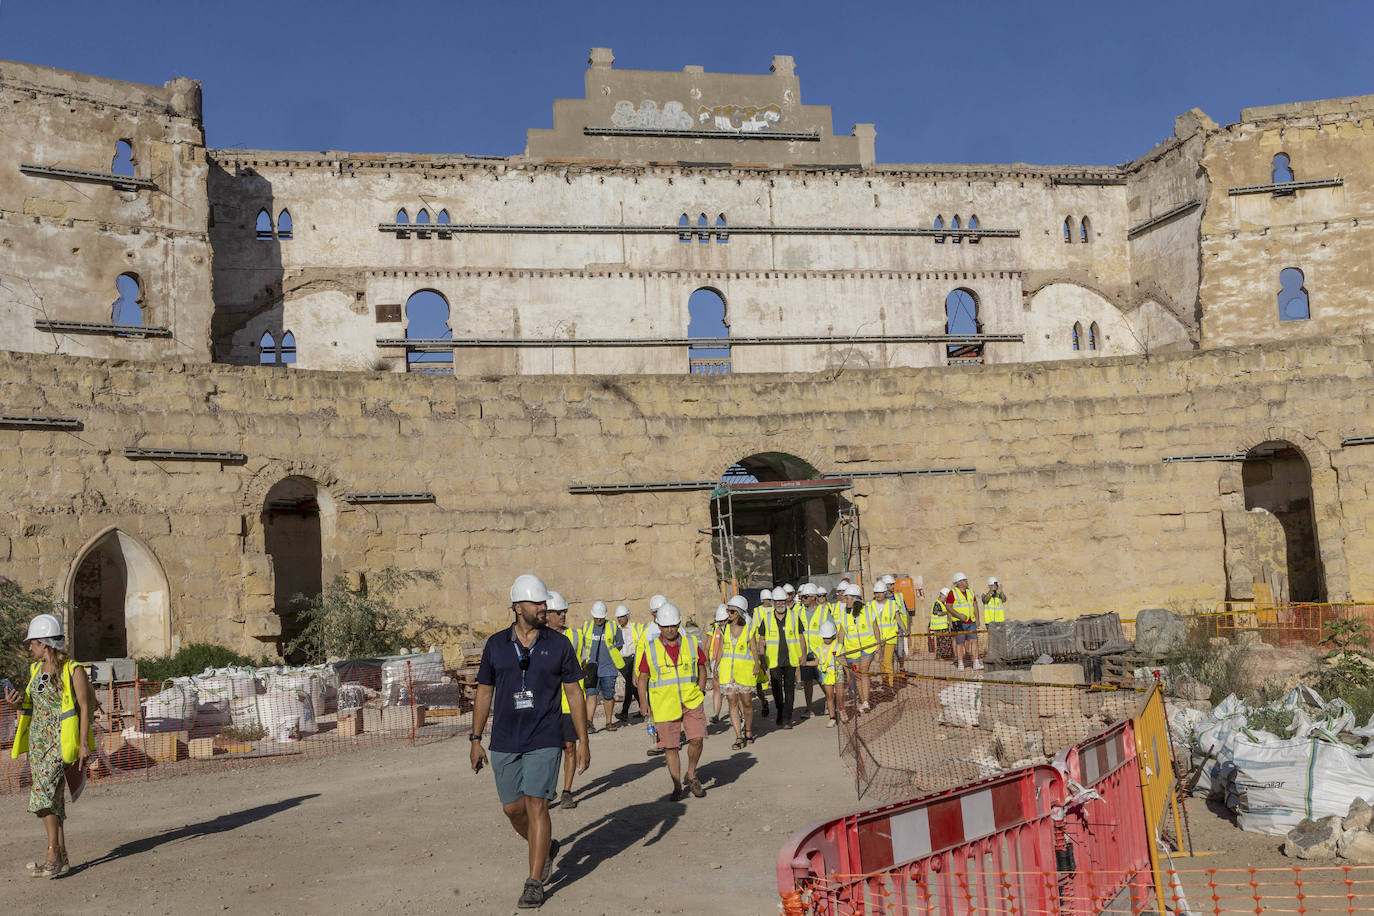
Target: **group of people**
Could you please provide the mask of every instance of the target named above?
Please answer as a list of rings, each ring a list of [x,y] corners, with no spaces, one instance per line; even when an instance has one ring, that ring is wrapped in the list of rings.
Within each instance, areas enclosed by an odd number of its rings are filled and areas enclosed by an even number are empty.
[[[664,755],[671,783],[670,802],[707,794],[696,774],[709,724],[720,724],[724,707],[739,750],[755,740],[753,698],[758,697],[764,718],[770,711],[765,689],[771,691],[778,728],[792,728],[798,678],[804,694],[803,718],[812,713],[816,686],[821,689],[829,728],[839,722],[841,703],[836,690],[846,683],[859,715],[869,711],[874,677],[893,685],[899,657],[915,651],[913,615],[893,576],[878,577],[866,602],[862,585],[843,579],[832,592],[815,583],[764,589],[756,606],[738,594],[716,608],[713,620],[699,633],[684,632],[681,610],[660,594],[649,599],[649,621],[633,621],[627,604],[616,606],[613,620],[604,601],[593,603],[589,620],[573,630],[567,626],[568,602],[532,574],[519,576],[511,588],[512,626],[491,636],[483,647],[472,726],[470,762],[476,773],[490,761],[503,809],[516,832],[527,841],[529,873],[518,906],[541,907],[559,844],[551,835],[550,805],[574,808],[573,774],[585,772],[590,762],[589,738],[599,705],[607,732],[629,721],[632,701],[648,721],[649,755]],[[961,572],[933,602],[927,634],[929,651],[954,660],[958,669],[984,667],[977,656],[977,631],[987,623],[1004,620],[1006,597],[994,576],[981,596],[974,595]],[[620,711],[614,712],[618,677],[626,682]],[[489,751],[481,746],[488,719],[492,725]],[[705,710],[708,692],[713,697],[710,723]]]

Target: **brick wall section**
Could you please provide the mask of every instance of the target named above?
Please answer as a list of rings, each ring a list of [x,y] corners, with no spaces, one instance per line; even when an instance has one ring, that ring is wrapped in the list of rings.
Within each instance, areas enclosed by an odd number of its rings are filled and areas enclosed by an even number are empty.
[[[183,641],[207,639],[258,651],[273,631],[271,569],[263,550],[261,503],[271,484],[292,473],[313,478],[333,505],[325,549],[327,569],[354,572],[391,565],[439,569],[444,582],[413,595],[450,620],[493,626],[505,621],[505,590],[516,573],[534,569],[573,601],[575,623],[594,599],[627,600],[641,618],[648,595],[663,591],[700,621],[716,604],[704,492],[574,497],[568,483],[716,478],[734,460],[761,451],[789,451],[825,471],[974,465],[976,476],[860,480],[856,488],[874,569],[912,572],[937,587],[957,568],[976,578],[997,574],[1011,594],[1013,617],[1220,601],[1227,585],[1222,515],[1240,500],[1238,464],[1164,464],[1164,455],[1241,451],[1271,438],[1288,438],[1310,458],[1321,554],[1332,599],[1374,600],[1374,537],[1370,533],[1374,448],[1340,448],[1341,437],[1374,433],[1370,396],[1374,337],[1349,337],[1172,355],[950,370],[922,369],[725,378],[536,376],[491,379],[291,371],[215,365],[172,366],[17,353],[0,354],[0,399],[7,411],[76,416],[86,425],[77,433],[0,430],[0,574],[62,592],[83,546],[114,525],[142,540],[158,558],[170,582],[172,633]],[[247,464],[129,461],[120,449],[135,446],[241,450]],[[434,491],[435,505],[350,507],[338,498],[350,491]]]

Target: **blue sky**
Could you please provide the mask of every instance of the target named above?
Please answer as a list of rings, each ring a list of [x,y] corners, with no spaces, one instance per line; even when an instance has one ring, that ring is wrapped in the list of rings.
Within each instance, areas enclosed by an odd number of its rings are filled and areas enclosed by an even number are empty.
[[[795,57],[805,103],[831,105],[838,133],[858,122],[877,123],[879,162],[1005,162],[1117,164],[1143,154],[1171,132],[1174,116],[1196,105],[1221,123],[1234,122],[1243,107],[1374,92],[1374,2],[1175,2],[907,2],[645,3],[473,3],[437,0],[422,3],[286,0],[263,2],[0,0],[0,59],[38,63],[131,81],[159,83],[181,74],[202,80],[208,143],[223,147],[514,154],[524,150],[526,128],[550,126],[553,98],[581,96],[588,48],[612,46],[618,68],[675,70],[696,63],[710,71],[762,73],[777,52]]]

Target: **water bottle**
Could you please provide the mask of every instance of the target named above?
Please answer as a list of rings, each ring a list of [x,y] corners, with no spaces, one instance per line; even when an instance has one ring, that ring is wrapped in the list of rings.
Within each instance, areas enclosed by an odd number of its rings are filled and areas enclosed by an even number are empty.
[[[650,738],[657,741],[658,735],[656,728],[652,723],[647,726],[647,732]]]

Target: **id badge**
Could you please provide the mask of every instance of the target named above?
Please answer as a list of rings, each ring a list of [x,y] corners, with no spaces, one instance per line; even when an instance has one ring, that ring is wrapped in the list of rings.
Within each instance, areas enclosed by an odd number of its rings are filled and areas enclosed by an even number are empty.
[[[516,710],[523,710],[532,709],[534,705],[533,700],[533,693],[529,690],[515,691],[514,697]]]

